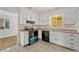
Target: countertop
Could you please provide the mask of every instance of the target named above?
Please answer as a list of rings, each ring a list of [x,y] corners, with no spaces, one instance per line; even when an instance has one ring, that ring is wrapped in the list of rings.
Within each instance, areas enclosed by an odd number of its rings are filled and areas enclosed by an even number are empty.
[[[72,29],[55,29],[43,28],[39,28],[31,30],[29,29],[30,30],[21,29],[18,31],[25,31],[23,32],[28,31],[38,31],[36,30],[40,31],[38,30],[44,31],[48,31],[59,32],[68,33],[79,34],[79,32],[76,31],[78,30]]]
[[[24,31],[22,32],[29,31],[34,31],[32,32],[37,31],[37,29],[35,30],[30,30],[26,29],[28,30],[22,29],[18,30],[20,31]]]

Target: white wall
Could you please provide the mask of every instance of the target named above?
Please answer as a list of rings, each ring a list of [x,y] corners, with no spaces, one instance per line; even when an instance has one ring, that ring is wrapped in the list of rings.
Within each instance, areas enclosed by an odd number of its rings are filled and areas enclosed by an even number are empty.
[[[49,25],[50,20],[50,16],[57,15],[62,15],[63,17],[63,28],[65,28],[64,24],[71,24],[75,23],[74,26],[70,27],[72,28],[76,27],[75,24],[76,26],[78,22],[77,22],[79,18],[78,14],[79,16],[79,8],[73,8],[75,7],[71,8],[73,7],[69,8],[67,7],[63,7],[61,8],[57,8],[51,11],[44,14],[40,15],[40,23],[44,24],[45,25]]]
[[[9,37],[10,36],[14,36],[18,34],[18,13],[9,12],[9,11],[0,10],[0,17],[2,17],[10,19],[11,23],[11,28],[10,29],[0,30],[0,38]]]

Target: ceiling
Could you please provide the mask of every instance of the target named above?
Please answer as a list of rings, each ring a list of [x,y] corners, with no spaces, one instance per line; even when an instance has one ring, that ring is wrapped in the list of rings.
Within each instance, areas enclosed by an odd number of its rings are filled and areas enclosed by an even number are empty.
[[[15,12],[15,13],[19,12],[19,8],[17,7],[0,7],[1,10],[5,10],[11,12]]]
[[[50,11],[56,8],[57,7],[29,7],[31,8],[26,7],[24,8],[28,8],[28,9],[33,11],[39,14],[45,13]],[[18,7],[0,7],[0,9],[9,11],[14,12],[18,12],[20,8]]]
[[[39,14],[40,14],[48,12],[56,8],[57,7],[33,7],[30,9]]]

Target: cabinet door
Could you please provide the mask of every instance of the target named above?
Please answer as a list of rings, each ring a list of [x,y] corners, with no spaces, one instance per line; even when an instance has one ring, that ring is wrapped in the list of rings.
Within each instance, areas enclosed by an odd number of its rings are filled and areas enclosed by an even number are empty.
[[[50,31],[49,37],[50,37],[49,41],[52,43],[56,43],[56,33],[52,31]]]
[[[24,37],[25,33],[24,32],[20,32],[20,45],[22,46],[26,45],[24,43]]]
[[[20,32],[20,45],[23,46],[27,45],[29,42],[28,37],[29,39],[28,34],[28,32]]]
[[[42,39],[42,31],[40,29],[38,32],[38,38],[41,39]]]
[[[65,46],[65,33],[58,32],[54,32],[50,31],[50,42],[58,45]]]
[[[24,39],[24,45],[30,44],[29,43],[29,35],[28,31],[24,33],[26,34],[23,36],[25,36]]]
[[[26,24],[26,22],[27,18],[25,14],[22,14],[22,24]]]
[[[55,43],[62,46],[65,46],[65,33],[58,32],[57,31],[56,36],[55,42],[56,41]]]
[[[66,38],[66,47],[71,49],[75,49],[74,46],[75,42],[74,44],[74,41],[69,39],[68,41]]]

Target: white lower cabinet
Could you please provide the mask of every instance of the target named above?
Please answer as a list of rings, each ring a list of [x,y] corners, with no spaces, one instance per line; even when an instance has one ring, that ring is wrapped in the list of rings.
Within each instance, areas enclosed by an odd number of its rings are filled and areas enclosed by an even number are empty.
[[[56,32],[50,31],[50,42],[55,44],[69,48],[74,50],[79,51],[79,34],[71,33],[58,32]]]
[[[79,52],[79,43],[76,43],[74,46],[75,50]]]
[[[49,40],[51,43],[55,43],[56,41],[56,33],[52,31],[50,31],[49,36],[50,39]]]
[[[40,30],[38,30],[38,39],[42,39],[42,31]]]
[[[65,46],[65,34],[60,32],[56,32],[50,31],[50,42],[58,45]]]
[[[65,33],[61,32],[57,32],[56,36],[57,34],[56,43],[57,44],[65,47]]]
[[[27,31],[23,32],[20,32],[20,44],[21,46],[25,46],[25,45],[29,44],[29,32]]]
[[[72,49],[77,50],[75,51],[79,51],[79,34],[66,33],[66,47]]]

